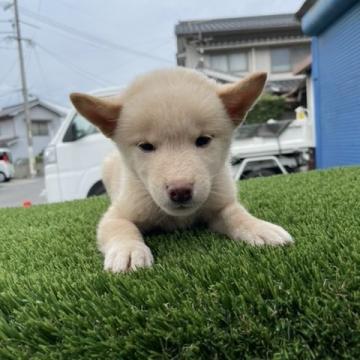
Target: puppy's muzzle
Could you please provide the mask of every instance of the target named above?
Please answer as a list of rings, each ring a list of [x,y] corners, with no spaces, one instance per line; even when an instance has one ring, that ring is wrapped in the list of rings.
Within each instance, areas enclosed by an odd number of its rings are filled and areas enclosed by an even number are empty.
[[[168,195],[171,201],[176,204],[185,204],[191,201],[192,200],[193,192],[193,184],[189,183],[181,182],[175,182],[173,183],[166,186],[166,187]]]

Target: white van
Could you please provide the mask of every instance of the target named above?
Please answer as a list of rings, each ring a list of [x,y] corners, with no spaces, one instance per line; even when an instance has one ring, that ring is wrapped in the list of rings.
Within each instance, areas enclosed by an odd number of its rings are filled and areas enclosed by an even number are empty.
[[[73,108],[69,113],[60,127],[57,133],[46,149],[44,154],[46,198],[48,202],[58,202],[76,199],[80,199],[105,193],[105,190],[101,180],[101,165],[105,156],[115,148],[114,143],[103,135],[99,130],[86,120]],[[118,88],[111,88],[90,93],[97,96],[105,97],[119,94],[122,90]]]

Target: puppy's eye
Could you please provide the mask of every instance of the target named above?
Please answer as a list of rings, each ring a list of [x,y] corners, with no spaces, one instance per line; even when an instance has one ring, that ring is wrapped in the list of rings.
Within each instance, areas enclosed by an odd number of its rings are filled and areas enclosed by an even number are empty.
[[[198,147],[205,147],[211,142],[212,138],[211,136],[200,136],[196,139],[195,144]]]
[[[139,143],[137,146],[144,152],[151,152],[156,150],[155,146],[153,144],[149,143]]]

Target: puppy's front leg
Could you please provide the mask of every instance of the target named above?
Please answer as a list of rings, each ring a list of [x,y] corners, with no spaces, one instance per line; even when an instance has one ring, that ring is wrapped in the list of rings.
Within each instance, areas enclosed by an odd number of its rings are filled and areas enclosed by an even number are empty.
[[[120,272],[124,272],[138,268],[151,266],[153,262],[153,257],[149,247],[145,244],[142,236],[135,224],[128,220],[121,218],[114,207],[110,207],[103,217],[98,226],[97,236],[99,248],[105,257],[104,264],[104,269],[115,273]]]
[[[293,240],[289,233],[279,226],[259,219],[253,216],[249,213],[239,203],[233,202],[222,209],[218,214],[210,223],[210,228],[215,231],[225,234],[235,240],[242,240],[253,245],[283,245],[287,243],[291,243]]]

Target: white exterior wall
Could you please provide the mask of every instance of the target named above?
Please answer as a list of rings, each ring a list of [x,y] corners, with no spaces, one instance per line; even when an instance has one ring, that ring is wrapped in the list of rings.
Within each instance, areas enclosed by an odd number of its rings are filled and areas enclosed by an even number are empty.
[[[255,69],[252,70],[255,71],[264,71],[270,73],[271,71],[271,65],[270,52],[269,48],[258,48],[256,49],[255,50]]]
[[[9,138],[14,136],[14,127],[13,122],[10,118],[9,120],[1,120],[0,123],[0,139],[3,138]]]
[[[245,47],[230,49],[224,49],[216,51],[217,54],[224,54],[233,51],[239,50],[244,51],[248,51],[248,56],[249,72],[261,71],[265,71],[270,75],[270,79],[274,80],[278,80],[296,78],[290,70],[290,72],[272,73],[271,64],[271,50],[272,46],[262,46],[255,47]],[[191,44],[186,44],[186,60],[185,65],[186,67],[195,68],[199,63],[201,55],[199,53],[195,45]],[[204,55],[204,65],[206,68],[210,68],[210,58],[211,54],[216,52],[207,49]],[[304,45],[304,43],[285,44],[274,45],[277,49],[279,46],[284,47],[290,48],[297,45]],[[308,43],[309,49],[309,55],[310,53],[310,42]]]
[[[186,67],[192,68],[196,68],[198,64],[200,59],[200,55],[197,50],[195,46],[191,45],[187,45],[189,46],[186,46]]]
[[[315,147],[316,132],[315,134],[316,129],[315,122],[315,112],[314,99],[314,95],[312,77],[308,75],[306,78],[306,87],[307,103],[308,117],[312,126],[312,143]]]
[[[37,155],[44,150],[56,132],[61,123],[62,119],[56,114],[40,106],[36,106],[30,110],[30,115],[32,120],[46,121],[48,124],[49,134],[45,136],[33,136],[33,142],[34,154]],[[10,137],[16,136],[18,139],[14,144],[10,146],[13,156],[14,162],[18,159],[26,158],[28,157],[26,124],[24,114],[25,113],[21,112],[11,120],[11,127],[14,129],[11,134]]]
[[[293,72],[271,73],[271,48],[267,47],[262,47],[260,48],[254,48],[248,49],[248,56],[249,72],[263,71],[271,74],[271,77],[275,79],[286,79],[294,77]],[[191,54],[191,63],[198,63],[200,56],[193,51]],[[208,52],[205,57],[205,67],[210,67],[210,55]]]

